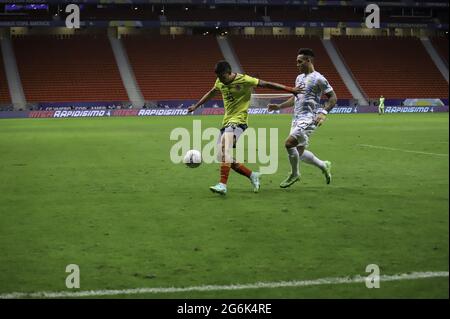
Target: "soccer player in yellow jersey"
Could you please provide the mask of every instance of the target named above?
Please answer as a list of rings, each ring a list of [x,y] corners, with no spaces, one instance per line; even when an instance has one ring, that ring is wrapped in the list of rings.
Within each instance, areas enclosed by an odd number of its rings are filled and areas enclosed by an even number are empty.
[[[261,87],[279,90],[286,91],[295,95],[303,92],[301,88],[294,88],[276,83],[268,82],[246,75],[233,72],[230,65],[227,61],[219,61],[215,67],[215,73],[217,77],[214,87],[208,92],[195,104],[188,108],[190,113],[211,99],[219,92],[222,94],[225,112],[218,142],[218,159],[220,162],[220,181],[217,185],[209,187],[211,191],[220,194],[225,195],[227,191],[227,183],[230,169],[249,178],[252,184],[254,192],[258,192],[260,187],[260,172],[253,172],[242,164],[237,162],[231,155],[231,149],[236,147],[236,143],[239,137],[248,128],[248,109],[250,104],[252,89],[256,87]]]

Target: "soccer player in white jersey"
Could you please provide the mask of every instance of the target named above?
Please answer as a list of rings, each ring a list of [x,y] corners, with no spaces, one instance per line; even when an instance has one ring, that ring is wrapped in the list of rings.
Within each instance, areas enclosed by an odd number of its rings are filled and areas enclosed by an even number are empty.
[[[337,99],[333,89],[324,76],[315,70],[313,65],[314,57],[314,53],[311,49],[303,48],[298,51],[297,60],[297,65],[300,75],[296,76],[295,87],[304,87],[304,93],[291,98],[280,104],[268,104],[268,110],[272,111],[294,106],[294,112],[290,134],[286,140],[285,145],[291,166],[291,173],[280,185],[281,188],[286,188],[300,180],[299,164],[299,160],[317,167],[324,173],[327,185],[331,182],[331,162],[327,161],[323,161],[318,158],[310,151],[306,150],[309,142],[309,137],[314,130],[324,122],[329,111],[335,106]],[[328,99],[322,106],[320,103],[320,99],[323,93]]]

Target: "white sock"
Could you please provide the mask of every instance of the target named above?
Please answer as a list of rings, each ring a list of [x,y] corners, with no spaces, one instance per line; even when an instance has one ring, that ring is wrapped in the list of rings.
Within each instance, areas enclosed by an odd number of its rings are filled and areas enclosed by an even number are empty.
[[[287,149],[289,159],[291,166],[291,175],[296,176],[300,175],[299,174],[299,155],[298,151],[296,147],[291,148]]]
[[[321,169],[321,170],[325,170],[326,167],[324,162],[316,157],[313,153],[307,150],[304,150],[303,154],[300,157],[301,160],[306,163],[311,164]]]

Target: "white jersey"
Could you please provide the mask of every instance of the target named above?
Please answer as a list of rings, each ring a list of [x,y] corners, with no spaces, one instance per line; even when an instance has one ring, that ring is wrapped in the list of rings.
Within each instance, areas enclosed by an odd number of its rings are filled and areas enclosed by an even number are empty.
[[[316,71],[313,72],[306,75],[302,74],[298,75],[295,82],[295,86],[297,87],[301,85],[304,87],[304,94],[299,94],[295,97],[294,112],[294,119],[298,118],[307,114],[314,114],[320,107],[320,99],[322,94],[326,94],[334,90],[329,83],[323,75]]]

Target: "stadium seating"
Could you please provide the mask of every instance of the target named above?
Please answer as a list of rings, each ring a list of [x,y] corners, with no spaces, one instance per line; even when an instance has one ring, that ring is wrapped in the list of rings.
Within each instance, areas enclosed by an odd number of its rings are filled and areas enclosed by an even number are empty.
[[[449,52],[449,50],[448,37],[435,37],[431,38],[433,44],[436,49],[448,66]]]
[[[216,9],[191,7],[189,10],[185,10],[184,6],[177,8],[168,8],[165,13],[167,21],[262,21],[262,14],[255,12],[254,7],[221,7]]]
[[[364,91],[371,98],[376,98],[383,94],[386,98],[448,98],[448,85],[434,64],[418,38],[378,37],[371,37],[348,36],[344,37],[333,37],[332,41],[341,53],[346,63]]]
[[[81,11],[81,15],[83,18],[83,20],[106,20],[104,21],[113,20],[159,20],[159,16],[160,12],[155,10],[155,9],[148,5],[142,5],[138,7],[131,5],[125,5],[117,7],[115,6],[99,5],[103,7],[99,8],[93,5],[84,7]]]
[[[11,100],[10,97],[8,86],[4,69],[4,64],[2,55],[0,50],[0,104],[3,104],[10,103]]]
[[[127,101],[128,97],[122,83],[109,41],[105,35],[78,35],[63,39],[52,36],[27,36],[13,39],[13,44],[25,94],[28,102],[48,102],[103,101]]]
[[[148,36],[130,36],[123,38],[126,49],[139,86],[146,100],[198,99],[212,87],[216,78],[214,72],[214,67],[217,61],[223,59],[222,55],[215,37],[207,36],[178,36],[174,37],[168,36],[150,35]]]
[[[271,21],[317,21],[315,22],[324,21],[336,21],[334,22],[344,21],[348,22],[350,21],[355,22],[364,20],[364,15],[363,8],[335,7],[331,10],[327,8],[323,9],[318,8],[298,7],[274,6],[269,8],[267,13],[270,17]]]
[[[319,38],[315,37],[296,37],[292,36],[282,37],[260,36],[245,37],[233,36],[231,42],[242,66],[245,73],[262,79],[267,81],[278,82],[287,85],[293,85],[298,74],[298,70],[296,64],[296,58],[299,47],[307,47],[313,49],[316,55],[315,67],[317,71],[323,74],[330,82],[339,98],[351,99],[352,97],[336,70]],[[265,89],[258,89],[256,93],[282,93],[279,91],[273,91]]]

